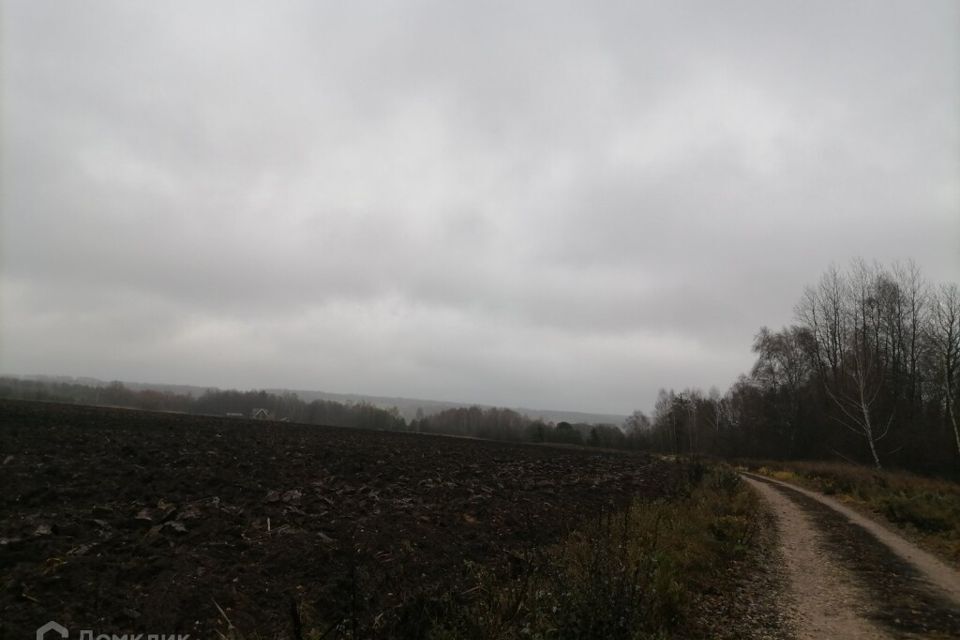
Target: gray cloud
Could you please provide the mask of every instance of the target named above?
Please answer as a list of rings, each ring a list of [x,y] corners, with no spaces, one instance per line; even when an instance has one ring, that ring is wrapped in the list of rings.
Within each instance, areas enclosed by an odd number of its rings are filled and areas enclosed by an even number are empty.
[[[914,258],[934,281],[960,276],[960,11],[953,2],[656,4],[383,2],[360,7],[334,3],[3,2],[0,370],[244,386],[283,386],[620,412],[651,405],[658,386],[725,386],[750,364],[749,344],[759,326],[789,323],[800,291],[828,265],[857,255],[887,261]]]

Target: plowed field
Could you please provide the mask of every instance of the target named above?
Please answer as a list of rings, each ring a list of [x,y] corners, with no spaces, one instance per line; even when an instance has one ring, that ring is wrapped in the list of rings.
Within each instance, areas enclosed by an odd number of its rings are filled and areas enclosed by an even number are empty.
[[[190,633],[193,638],[208,638],[227,628],[226,616],[238,629],[268,637],[297,637],[301,618],[309,615],[312,628],[329,628],[333,638],[346,629],[360,637],[418,636],[433,598],[470,589],[465,560],[508,571],[519,562],[523,551],[556,541],[572,527],[635,496],[655,497],[668,491],[675,473],[672,465],[642,455],[518,445],[454,438],[0,400],[0,637],[32,637],[37,626],[54,619],[70,629],[91,629],[98,633]]]

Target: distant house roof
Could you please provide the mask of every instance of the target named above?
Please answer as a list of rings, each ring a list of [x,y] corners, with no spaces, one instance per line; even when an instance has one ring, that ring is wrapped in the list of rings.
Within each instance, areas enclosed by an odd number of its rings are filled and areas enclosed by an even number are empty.
[[[267,420],[272,418],[271,413],[267,409],[263,408],[254,408],[251,414],[251,418],[256,419]]]

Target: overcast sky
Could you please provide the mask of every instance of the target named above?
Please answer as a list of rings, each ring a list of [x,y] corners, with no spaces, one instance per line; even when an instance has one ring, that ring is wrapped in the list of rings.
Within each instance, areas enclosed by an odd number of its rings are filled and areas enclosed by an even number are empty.
[[[751,341],[759,327],[787,325],[801,293],[832,261],[844,266],[855,255],[887,262],[913,258],[932,281],[960,280],[960,6],[955,0],[887,2],[416,2],[132,2],[2,1],[2,180],[0,302],[0,372],[57,374],[232,387],[290,387],[573,410],[620,412],[651,408],[658,387],[726,387],[751,366]]]

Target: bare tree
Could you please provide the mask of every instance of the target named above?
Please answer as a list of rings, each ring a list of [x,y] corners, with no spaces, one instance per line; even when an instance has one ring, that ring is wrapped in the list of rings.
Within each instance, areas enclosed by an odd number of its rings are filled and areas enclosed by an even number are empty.
[[[930,328],[930,342],[935,361],[939,365],[947,418],[952,428],[958,453],[960,455],[960,427],[957,420],[955,405],[960,388],[960,290],[956,284],[947,284],[939,288],[933,301]]]
[[[843,312],[845,319],[844,325],[848,330],[843,343],[843,360],[839,369],[841,373],[824,389],[839,410],[839,415],[833,418],[852,432],[864,439],[874,464],[878,469],[882,467],[877,445],[889,432],[894,417],[892,412],[884,424],[878,419],[880,394],[883,386],[885,372],[880,341],[880,325],[883,312],[882,305],[885,282],[883,272],[875,265],[869,265],[859,260],[854,262],[844,283]]]
[[[801,393],[812,372],[811,359],[816,349],[812,332],[805,327],[793,326],[774,333],[763,327],[754,339],[753,350],[759,356],[751,372],[752,378],[766,391],[771,404],[786,432],[787,446],[787,456],[793,456],[801,410]]]
[[[928,323],[928,317],[930,302],[930,289],[918,266],[911,260],[904,264],[895,264],[893,268],[893,276],[898,286],[897,312],[894,316],[897,322],[894,330],[903,359],[903,366],[906,376],[906,385],[905,394],[912,413],[921,404],[921,391],[920,387],[922,380],[921,365],[924,337],[924,328]]]
[[[822,380],[838,379],[842,375],[843,353],[849,328],[845,308],[848,287],[845,276],[832,264],[822,276],[815,287],[807,287],[800,301],[795,308],[796,318],[813,333],[815,351],[813,355]]]

